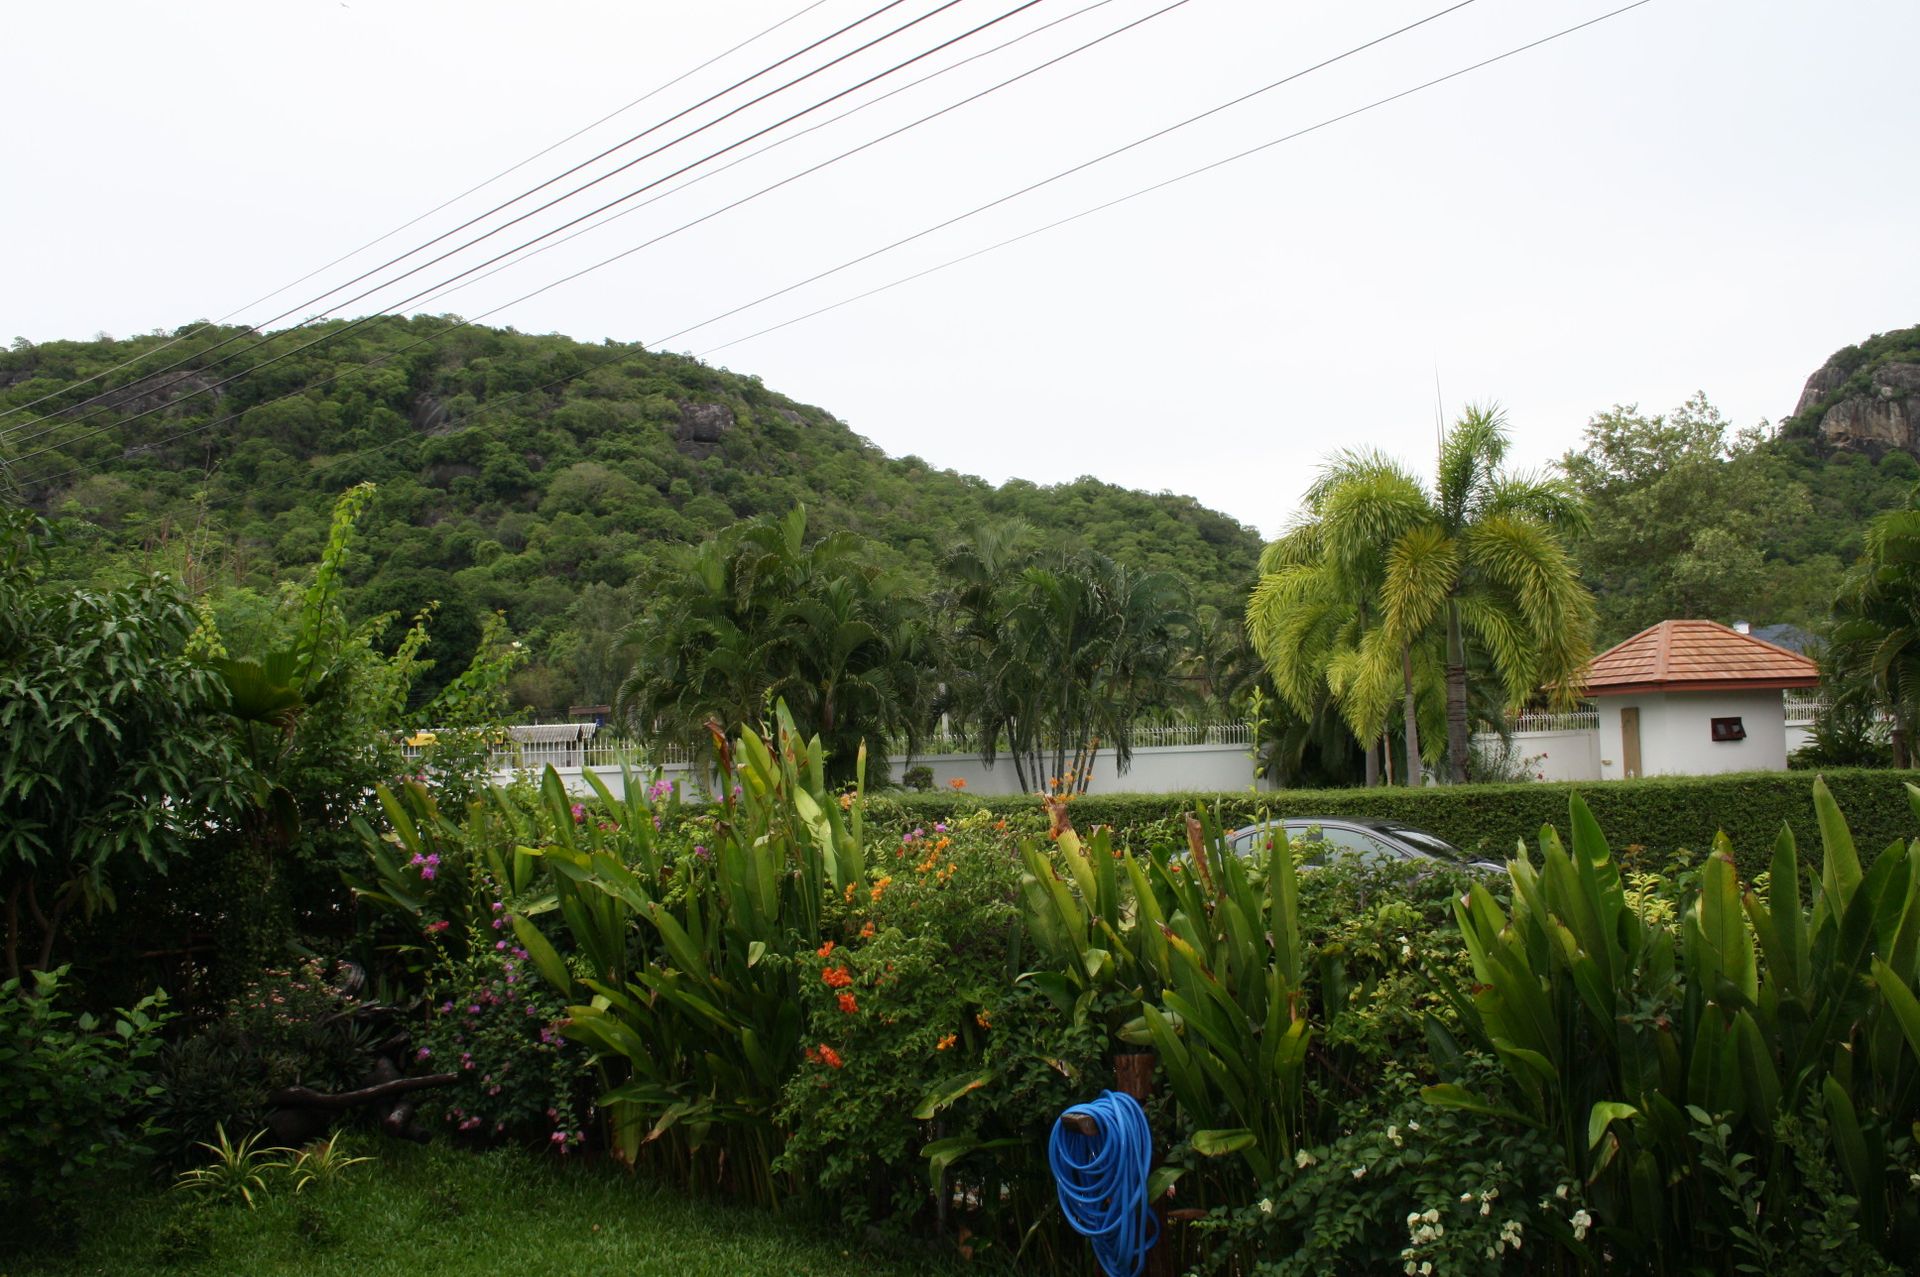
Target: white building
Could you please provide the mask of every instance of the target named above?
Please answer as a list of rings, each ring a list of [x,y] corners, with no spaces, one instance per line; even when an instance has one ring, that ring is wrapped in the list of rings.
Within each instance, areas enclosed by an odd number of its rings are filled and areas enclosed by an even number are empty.
[[[1671,620],[1649,628],[1595,658],[1585,688],[1598,707],[1600,776],[1605,779],[1787,769],[1786,720],[1782,690],[1817,686],[1819,669],[1811,659],[1708,620]]]

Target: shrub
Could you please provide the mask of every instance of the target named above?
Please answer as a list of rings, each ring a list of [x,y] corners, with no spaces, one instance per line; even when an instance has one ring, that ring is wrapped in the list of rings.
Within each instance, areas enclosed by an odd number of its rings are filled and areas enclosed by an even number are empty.
[[[62,969],[34,973],[31,992],[13,978],[0,985],[0,1247],[40,1233],[64,1234],[72,1201],[103,1175],[132,1166],[150,1152],[147,1142],[154,1135],[153,1102],[158,1093],[151,1064],[170,1014],[162,991],[103,1020],[65,1008]]]
[[[1206,803],[1227,827],[1251,823],[1263,813],[1276,818],[1313,815],[1401,821],[1430,831],[1464,849],[1495,859],[1509,857],[1519,842],[1532,840],[1544,824],[1564,826],[1570,794],[1579,793],[1629,863],[1644,850],[1661,858],[1682,848],[1704,859],[1719,831],[1731,838],[1743,877],[1750,878],[1767,869],[1769,851],[1784,822],[1804,844],[1819,835],[1806,775],[1781,772],[1690,778],[1651,778],[1632,781],[1249,792],[1210,794],[1089,794],[1072,800],[1073,822],[1083,831],[1111,825],[1115,841],[1134,850],[1182,846],[1182,815]],[[1914,774],[1880,769],[1846,769],[1826,772],[1825,780],[1863,846],[1876,850],[1908,835],[1913,824],[1903,785]],[[889,795],[869,800],[868,821],[880,827],[951,821],[989,801],[964,795]],[[992,808],[1019,828],[1044,829],[1038,797],[992,798]]]

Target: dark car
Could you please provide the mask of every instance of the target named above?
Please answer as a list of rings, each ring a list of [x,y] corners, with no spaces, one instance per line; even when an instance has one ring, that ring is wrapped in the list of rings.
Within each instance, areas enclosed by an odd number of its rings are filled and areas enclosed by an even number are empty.
[[[1458,868],[1481,874],[1505,874],[1504,865],[1478,860],[1427,831],[1395,822],[1328,818],[1287,818],[1236,829],[1227,835],[1228,848],[1242,857],[1264,852],[1270,838],[1283,834],[1289,841],[1304,837],[1313,847],[1306,862],[1309,866],[1338,857],[1356,857],[1361,864],[1373,866],[1412,862],[1432,862],[1437,867]]]

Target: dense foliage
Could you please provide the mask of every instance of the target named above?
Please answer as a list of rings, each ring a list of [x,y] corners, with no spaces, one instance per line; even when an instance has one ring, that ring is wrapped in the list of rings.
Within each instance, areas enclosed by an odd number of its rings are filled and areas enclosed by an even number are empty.
[[[74,1207],[105,1176],[137,1164],[156,1132],[154,1061],[169,1014],[164,993],[152,994],[103,1018],[75,1008],[75,993],[64,986],[65,967],[0,982],[0,1254],[30,1240],[65,1239],[72,1233]]]
[[[1561,462],[1584,497],[1592,516],[1592,533],[1574,547],[1582,573],[1598,599],[1600,645],[1609,645],[1665,618],[1689,617],[1818,628],[1827,616],[1836,577],[1862,551],[1863,518],[1899,505],[1920,474],[1915,458],[1897,449],[1879,457],[1831,449],[1812,436],[1734,428],[1701,394],[1667,414],[1649,415],[1628,404],[1594,415],[1581,445]]]
[[[347,580],[348,609],[358,617],[439,607],[415,704],[428,699],[471,658],[486,616],[499,610],[533,659],[516,681],[515,700],[551,713],[573,703],[610,703],[626,667],[612,643],[645,602],[632,588],[670,544],[696,542],[740,520],[807,506],[814,535],[855,532],[884,546],[885,562],[928,590],[944,551],[982,520],[1023,518],[1049,543],[1097,549],[1142,570],[1181,571],[1205,601],[1237,615],[1260,546],[1255,532],[1184,497],[1132,492],[1087,477],[1051,486],[1016,480],[998,487],[909,457],[890,458],[827,413],[690,358],[421,318],[380,318],[327,341],[343,324],[271,335],[249,355],[221,364],[248,343],[211,350],[237,331],[213,326],[160,353],[165,337],[23,344],[0,354],[0,408],[54,394],[50,401],[7,421],[0,459],[40,509],[84,518],[95,528],[87,562],[68,561],[73,575],[121,575],[142,558],[161,554],[206,582],[231,582],[263,600],[314,561],[333,497],[363,480],[379,482]],[[212,392],[204,388],[272,355],[283,360]],[[98,383],[66,391],[64,383],[132,361]],[[161,377],[143,376],[185,357],[186,367]]]
[[[1352,818],[1406,823],[1432,832],[1466,851],[1497,861],[1540,827],[1563,819],[1570,796],[1578,793],[1609,831],[1620,854],[1636,868],[1662,872],[1693,866],[1708,853],[1720,831],[1731,837],[1744,874],[1753,876],[1767,869],[1773,839],[1784,824],[1805,842],[1817,836],[1804,773],[1752,773],[1719,776],[1648,778],[1631,784],[1523,783],[1432,787],[1411,791],[1399,788],[1188,794],[1091,794],[1073,799],[1074,821],[1084,828],[1109,827],[1117,844],[1137,849],[1178,838],[1184,814],[1204,805],[1230,827],[1254,823],[1263,816]],[[1873,768],[1826,771],[1824,781],[1845,808],[1862,845],[1876,848],[1907,835],[1912,825],[1902,774]],[[986,805],[1028,831],[1043,831],[1042,799],[1020,796],[988,799],[948,794],[888,794],[868,800],[874,821],[953,822]]]

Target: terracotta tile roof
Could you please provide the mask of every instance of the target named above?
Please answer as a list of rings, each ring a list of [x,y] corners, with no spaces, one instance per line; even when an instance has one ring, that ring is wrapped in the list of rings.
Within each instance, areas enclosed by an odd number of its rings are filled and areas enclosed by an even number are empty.
[[[1596,657],[1589,668],[1585,690],[1590,696],[1666,690],[1750,690],[1816,686],[1819,669],[1811,659],[1708,620],[1668,620],[1643,631]]]

